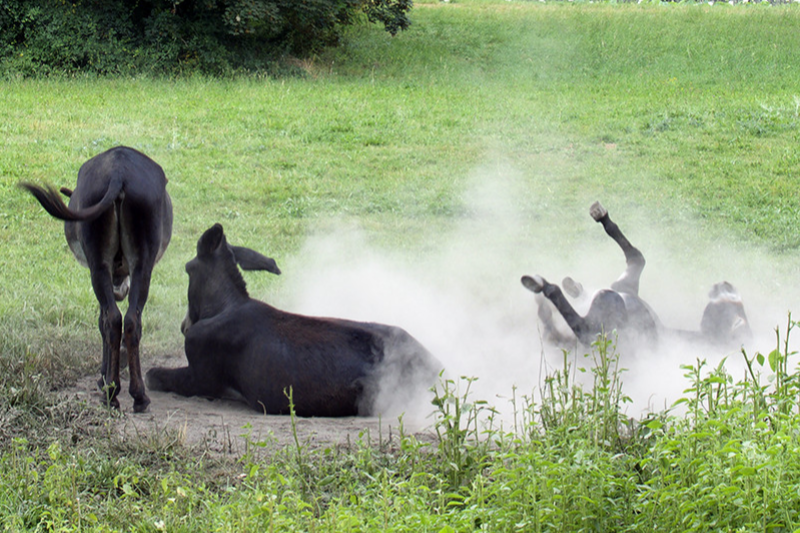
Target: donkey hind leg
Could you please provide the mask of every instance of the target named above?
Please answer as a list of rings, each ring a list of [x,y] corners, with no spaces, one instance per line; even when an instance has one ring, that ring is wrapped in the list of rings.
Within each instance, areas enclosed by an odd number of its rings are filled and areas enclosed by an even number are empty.
[[[567,347],[574,347],[576,340],[575,336],[565,332],[557,326],[554,320],[553,313],[554,306],[545,296],[540,293],[535,295],[537,306],[537,315],[543,327],[541,334],[544,340],[550,344],[564,348]]]
[[[149,273],[152,269],[152,264],[141,268],[135,268],[131,278],[131,291],[128,297],[129,301],[129,306],[124,318],[124,326],[123,330],[124,342],[128,356],[129,376],[130,376],[129,393],[134,399],[134,412],[139,413],[145,412],[150,404],[150,400],[146,393],[144,381],[142,375],[140,360],[140,345],[142,330],[142,312],[148,297],[150,281]]]
[[[618,280],[611,284],[611,288],[616,291],[636,295],[638,296],[640,276],[645,266],[645,260],[643,254],[635,247],[631,244],[618,227],[610,218],[607,211],[599,202],[595,202],[590,208],[590,214],[594,220],[602,224],[605,231],[620,247],[625,255],[627,265],[625,270]]]
[[[92,285],[100,305],[99,327],[103,343],[103,356],[101,368],[101,376],[97,383],[100,390],[105,393],[105,401],[110,407],[119,408],[119,403],[117,397],[120,389],[119,356],[122,333],[122,316],[116,304],[113,293],[111,281],[110,272],[101,268],[91,270]]]
[[[585,344],[591,344],[600,330],[595,330],[592,325],[579,315],[568,301],[558,286],[550,283],[540,276],[537,275],[533,276],[523,276],[522,283],[528,289],[537,294],[541,293],[551,301],[580,341]]]
[[[137,219],[143,221],[150,221],[148,225],[141,223],[135,229],[129,221],[136,219],[129,206],[124,206],[121,210],[121,246],[129,266],[130,286],[128,297],[128,309],[124,318],[123,336],[128,358],[129,376],[129,393],[134,401],[133,409],[135,413],[143,413],[149,408],[150,400],[147,395],[141,369],[140,356],[140,344],[142,332],[142,313],[148,299],[151,280],[151,276],[158,250],[158,242],[152,243],[152,236],[158,235],[158,228],[153,227],[153,222],[144,214]]]

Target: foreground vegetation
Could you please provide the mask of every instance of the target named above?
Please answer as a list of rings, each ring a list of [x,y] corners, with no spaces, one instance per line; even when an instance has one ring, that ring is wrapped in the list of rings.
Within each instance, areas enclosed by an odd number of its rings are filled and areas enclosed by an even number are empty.
[[[2,521],[5,530],[269,531],[280,530],[345,531],[381,530],[392,531],[675,531],[796,531],[799,526],[797,482],[800,477],[797,374],[786,374],[789,353],[777,349],[768,356],[777,386],[769,389],[756,374],[736,383],[721,365],[707,373],[703,362],[687,366],[686,417],[655,416],[638,424],[619,415],[625,400],[617,356],[611,343],[598,343],[593,351],[594,385],[589,391],[570,380],[570,364],[545,380],[545,393],[539,405],[521,396],[513,432],[494,427],[491,407],[469,395],[470,380],[444,381],[436,398],[436,441],[425,443],[406,433],[388,441],[366,435],[353,445],[310,450],[297,439],[295,446],[271,451],[267,458],[249,451],[235,463],[210,457],[195,458],[167,434],[130,446],[110,435],[76,447],[56,438],[46,447],[32,449],[28,440],[18,437],[7,445],[0,461]],[[272,445],[269,441],[254,441],[251,450]],[[797,324],[790,321],[787,335]]]
[[[799,49],[792,47],[800,12],[792,7],[550,5],[467,1],[417,5],[410,30],[394,38],[375,28],[354,28],[343,48],[299,64],[304,78],[43,80],[5,82],[0,91],[0,243],[0,444],[0,521],[7,530],[267,531],[272,530],[352,531],[380,528],[399,531],[680,530],[794,531],[799,528],[798,381],[784,326],[776,350],[752,358],[748,378],[732,378],[724,368],[686,361],[685,416],[662,414],[635,423],[624,418],[624,377],[611,346],[597,346],[590,365],[569,360],[542,385],[536,400],[520,394],[513,428],[492,424],[492,406],[468,395],[469,380],[449,381],[440,388],[433,428],[439,438],[431,444],[407,433],[390,442],[373,434],[350,446],[311,450],[301,441],[283,450],[255,439],[243,457],[219,457],[188,448],[171,432],[125,440],[111,429],[116,418],[101,408],[64,400],[57,391],[98,367],[95,303],[84,272],[70,261],[59,227],[14,186],[21,178],[71,184],[79,164],[105,148],[124,143],[144,150],[166,168],[177,212],[173,244],[156,271],[145,320],[145,353],[179,350],[185,281],[182,265],[192,254],[198,234],[216,220],[234,228],[243,244],[265,243],[263,251],[281,259],[297,252],[307,236],[335,218],[364,227],[370,244],[389,253],[402,248],[406,262],[424,257],[456,223],[474,215],[462,194],[475,167],[511,166],[520,225],[517,248],[524,251],[551,215],[559,219],[561,246],[577,238],[569,222],[595,199],[663,222],[675,236],[702,231],[774,252],[777,261],[798,259],[798,76]],[[594,387],[583,388],[572,380],[575,364],[595,368]],[[247,278],[254,294],[274,294],[276,280]],[[704,239],[686,246],[708,247]]]

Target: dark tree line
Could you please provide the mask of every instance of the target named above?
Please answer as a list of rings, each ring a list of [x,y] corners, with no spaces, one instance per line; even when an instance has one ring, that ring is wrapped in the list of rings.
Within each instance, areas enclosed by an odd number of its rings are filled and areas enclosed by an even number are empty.
[[[142,72],[167,73],[183,70],[220,73],[241,69],[256,70],[284,55],[303,56],[338,43],[344,27],[363,20],[381,24],[392,35],[409,26],[408,14],[413,0],[9,0],[0,0],[0,71],[27,75],[86,72],[101,74],[118,74]]]

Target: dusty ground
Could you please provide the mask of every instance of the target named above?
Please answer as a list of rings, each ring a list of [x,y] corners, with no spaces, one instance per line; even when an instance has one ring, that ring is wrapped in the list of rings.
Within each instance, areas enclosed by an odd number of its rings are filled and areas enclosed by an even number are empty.
[[[112,419],[112,425],[124,439],[170,439],[215,453],[241,455],[247,450],[247,442],[265,444],[271,448],[295,444],[291,417],[259,414],[242,403],[231,400],[212,400],[196,397],[188,398],[170,393],[147,391],[152,403],[145,414],[133,414],[132,399],[127,392],[127,369],[122,374],[123,391],[120,395],[121,416]],[[318,448],[357,442],[359,438],[376,444],[398,436],[400,431],[399,419],[383,419],[375,417],[348,417],[344,418],[295,418],[297,436],[301,445]],[[64,392],[75,401],[84,401],[88,404],[100,404],[103,398],[96,386],[97,375],[86,375],[75,386]],[[183,352],[155,357],[143,363],[145,372],[152,366],[178,367],[187,364]],[[422,440],[431,440],[433,436],[428,421],[403,422],[405,433],[413,432]]]

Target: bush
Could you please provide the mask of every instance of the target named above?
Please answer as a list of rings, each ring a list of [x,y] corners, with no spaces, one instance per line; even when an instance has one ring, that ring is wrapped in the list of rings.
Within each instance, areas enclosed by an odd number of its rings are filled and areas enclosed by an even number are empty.
[[[122,0],[6,0],[0,4],[0,69],[7,75],[12,73],[27,76],[85,72],[104,75],[143,72],[168,73],[187,69],[216,74],[235,69],[262,70],[265,64],[287,54],[304,56],[338,44],[344,27],[363,20],[381,24],[393,35],[409,26],[407,15],[412,5],[411,0],[142,0],[133,4]]]

